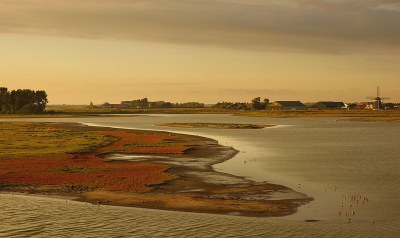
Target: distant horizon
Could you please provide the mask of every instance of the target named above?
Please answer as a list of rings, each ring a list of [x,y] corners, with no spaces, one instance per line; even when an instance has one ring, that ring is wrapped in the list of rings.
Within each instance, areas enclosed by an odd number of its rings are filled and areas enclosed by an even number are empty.
[[[312,103],[323,102],[342,102],[347,104],[350,103],[358,103],[362,102],[365,103],[369,102],[373,103],[374,101],[375,100],[371,100],[365,99],[367,100],[361,101],[363,100],[350,102],[351,101],[331,100],[324,100],[312,101],[292,100],[273,100],[269,102],[282,101],[299,101],[306,104]],[[90,101],[89,103],[81,103],[73,104],[65,103],[55,104],[49,103],[48,106],[75,106],[73,105],[80,106],[85,106],[90,105]],[[218,103],[219,102],[211,103],[206,103],[199,101],[186,101],[176,102],[165,100],[158,100],[161,101],[173,103],[178,103],[195,102],[202,103],[206,105],[214,105]],[[107,101],[100,103],[92,103],[96,106],[104,104],[102,103],[118,104],[123,101],[130,101],[128,100],[122,100],[119,102],[113,102]],[[251,103],[251,100],[247,101],[218,101],[220,102],[247,103]],[[385,103],[389,103],[400,104],[400,102],[394,102],[390,100],[384,100],[381,102]],[[151,102],[155,102],[157,101],[149,100]]]
[[[373,100],[367,98],[376,98],[377,89],[375,87],[375,95],[371,94],[365,96],[364,99],[356,100],[350,101],[352,100],[340,100],[336,99],[330,100],[312,100],[290,99],[282,99],[282,98],[275,100],[268,97],[263,97],[258,95],[251,97],[247,98],[247,100],[220,100],[212,102],[208,101],[207,102],[192,100],[173,101],[166,99],[153,99],[149,97],[143,96],[145,97],[140,97],[128,99],[116,100],[117,101],[105,100],[96,102],[92,101],[85,102],[62,102],[52,103],[51,97],[46,89],[31,89],[36,91],[43,90],[47,92],[49,102],[48,105],[88,105],[92,102],[93,104],[98,105],[102,104],[106,102],[110,103],[115,104],[119,103],[123,101],[137,100],[138,99],[147,98],[151,101],[162,101],[174,103],[197,102],[207,104],[215,104],[219,102],[249,102],[256,97],[264,98],[268,99],[272,102],[273,101],[299,101],[307,103],[310,103],[324,101],[339,101],[347,103],[366,102],[370,101],[373,102]],[[381,100],[384,102],[391,103],[400,103],[400,101],[393,101],[391,96],[390,99]],[[8,88],[8,90],[28,89],[27,87],[19,88],[10,88],[5,85],[0,85],[2,87]],[[388,97],[381,94],[380,92],[380,97]]]
[[[153,1],[135,0],[96,1],[54,0],[49,2],[30,0],[6,0],[0,3],[0,68],[2,84],[10,89],[29,88],[33,90],[46,90],[50,104],[80,104],[92,102],[98,104],[108,101],[117,102],[124,98],[150,98],[155,101],[215,103],[219,101],[240,102],[248,101],[255,97],[274,99],[297,100],[309,102],[326,101],[361,102],[376,95],[376,87],[381,86],[381,97],[390,97],[392,102],[400,102],[400,2],[383,0],[361,1],[307,0],[303,1],[283,0],[262,1],[234,0]]]

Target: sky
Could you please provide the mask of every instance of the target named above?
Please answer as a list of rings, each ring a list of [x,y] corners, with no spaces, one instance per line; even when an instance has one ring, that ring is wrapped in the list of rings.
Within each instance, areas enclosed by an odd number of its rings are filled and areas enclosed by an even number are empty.
[[[369,101],[366,97],[376,96],[379,85],[381,97],[390,97],[390,102],[400,102],[400,1],[388,0],[171,0],[0,0],[0,87],[6,87],[10,90],[19,89],[46,90],[50,104],[100,104],[105,102],[114,103],[144,98],[152,101],[217,103],[225,101],[232,102],[249,102],[256,97],[267,98],[271,101],[288,100],[299,100],[303,102],[332,101],[355,102]]]

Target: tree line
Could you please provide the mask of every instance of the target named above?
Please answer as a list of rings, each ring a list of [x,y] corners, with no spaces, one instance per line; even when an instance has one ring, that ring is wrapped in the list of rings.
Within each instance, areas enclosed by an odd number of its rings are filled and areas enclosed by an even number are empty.
[[[48,102],[47,95],[46,91],[40,90],[36,91],[28,89],[21,89],[9,91],[6,87],[0,87],[0,105],[1,113],[8,114],[38,114],[43,113],[45,109]]]
[[[256,97],[250,102],[252,103],[240,102],[235,102],[237,103],[229,102],[219,102],[212,107],[217,108],[219,108],[237,110],[265,110],[267,106],[269,103],[269,99],[263,99],[262,102],[260,97]]]
[[[146,98],[142,98],[144,99],[140,99],[129,101],[123,101],[119,104],[111,104],[107,102],[104,103],[99,106],[101,107],[105,107],[112,108],[116,107],[123,108],[134,108],[138,109],[149,108],[204,108],[204,103],[195,102],[175,103],[168,102],[164,101],[150,101]],[[95,107],[91,101],[89,108],[93,108]]]

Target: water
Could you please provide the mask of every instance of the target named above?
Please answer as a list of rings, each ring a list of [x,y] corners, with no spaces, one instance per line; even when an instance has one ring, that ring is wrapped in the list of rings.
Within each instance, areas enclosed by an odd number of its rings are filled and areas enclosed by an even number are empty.
[[[230,216],[176,212],[105,206],[96,206],[60,199],[56,199],[5,194],[1,195],[2,211],[0,215],[0,236],[9,237],[22,237],[31,236],[40,237],[57,236],[102,237],[172,237],[265,237],[269,236],[280,237],[400,237],[400,206],[398,202],[400,165],[399,164],[399,124],[342,122],[332,119],[315,119],[299,118],[277,119],[236,117],[225,115],[156,115],[148,116],[114,118],[106,117],[102,118],[28,119],[32,121],[73,121],[94,125],[171,131],[210,137],[218,140],[220,144],[231,146],[241,152],[228,162],[213,166],[215,170],[247,177],[256,181],[265,181],[285,185],[315,198],[313,202],[301,207],[296,214],[282,218],[250,218]],[[258,130],[228,130],[160,127],[153,124],[169,122],[218,122],[274,124],[279,126]],[[358,202],[354,199],[344,198],[342,194],[349,195],[368,196],[368,202]],[[318,222],[308,222],[304,220],[318,220]],[[348,217],[343,212],[351,213]]]
[[[3,207],[5,207],[0,217],[0,237],[7,237],[265,237],[269,236],[290,237],[333,236],[340,235],[346,237],[371,237],[389,234],[387,228],[382,224],[335,222],[325,222],[311,223],[279,220],[259,218],[252,218],[179,212],[174,212],[155,210],[106,206],[100,206],[58,199],[11,195],[0,195]]]

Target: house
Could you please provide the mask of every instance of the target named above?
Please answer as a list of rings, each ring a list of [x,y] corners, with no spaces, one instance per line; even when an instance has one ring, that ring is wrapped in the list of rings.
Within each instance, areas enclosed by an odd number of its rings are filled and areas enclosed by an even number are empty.
[[[374,102],[367,102],[366,104],[365,102],[364,108],[367,109],[375,109],[375,105]]]
[[[338,109],[345,108],[345,104],[342,102],[324,101],[320,101],[312,106],[313,108],[317,108],[321,110],[334,109]]]
[[[355,108],[358,109],[374,109],[375,107],[374,102],[361,102],[357,103],[357,104]]]
[[[307,109],[306,105],[305,105],[299,101],[275,101],[275,102],[268,104],[267,107],[268,110],[307,110]]]
[[[357,109],[364,109],[366,105],[366,103],[362,102],[358,102],[355,107]]]

